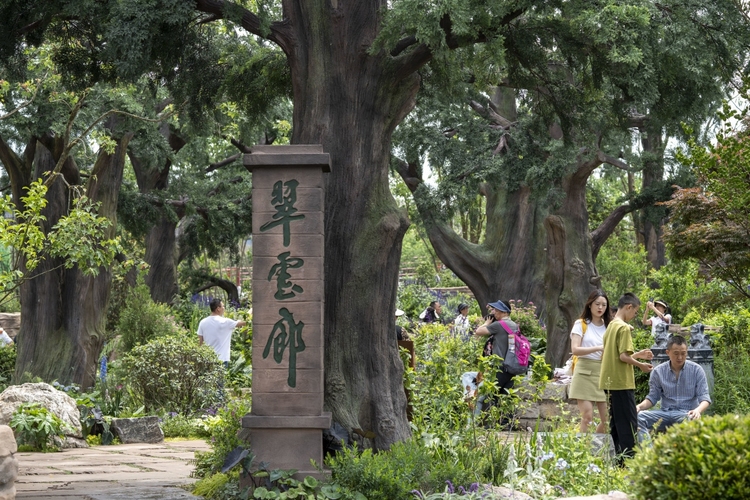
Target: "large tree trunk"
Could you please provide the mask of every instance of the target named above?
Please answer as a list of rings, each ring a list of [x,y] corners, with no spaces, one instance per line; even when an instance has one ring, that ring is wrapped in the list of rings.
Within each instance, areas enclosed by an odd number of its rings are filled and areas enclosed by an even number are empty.
[[[461,279],[469,286],[484,312],[487,303],[496,300],[520,299],[525,302],[534,302],[540,317],[548,327],[546,360],[554,366],[561,366],[569,354],[569,333],[575,319],[579,317],[586,298],[592,290],[601,285],[595,268],[585,195],[586,180],[600,161],[595,159],[580,164],[576,172],[563,180],[561,186],[566,192],[565,200],[557,210],[550,211],[539,197],[534,197],[528,188],[521,188],[513,192],[508,192],[502,188],[484,185],[481,190],[486,197],[487,215],[486,237],[482,244],[473,244],[458,236],[439,215],[430,211],[422,202],[418,187],[415,193],[415,200],[426,225],[431,243],[441,260]]]
[[[379,25],[381,2],[338,2],[327,0],[288,0],[283,3],[294,42],[285,47],[290,63],[294,95],[294,129],[292,142],[299,144],[321,144],[331,157],[332,172],[326,175],[325,242],[325,407],[332,412],[334,420],[348,428],[374,432],[374,446],[383,449],[410,436],[403,383],[403,365],[398,355],[394,334],[394,316],[388,312],[395,309],[401,242],[409,222],[391,195],[388,183],[389,151],[393,129],[413,107],[419,81],[415,75],[399,76],[387,54],[367,55]]]
[[[144,260],[150,266],[145,281],[150,290],[151,297],[155,302],[172,303],[179,290],[177,279],[177,250],[175,233],[177,224],[174,218],[163,215],[159,220],[149,231],[145,238],[145,244],[146,250]],[[138,151],[130,150],[128,154],[135,173],[140,193],[147,194],[153,191],[167,190],[171,168],[171,161],[168,157],[159,165],[153,165],[147,158],[142,158]],[[167,123],[161,123],[160,132],[167,140],[170,146],[175,153],[184,147],[186,142],[170,128]],[[185,213],[179,213],[177,217],[182,218]]]
[[[646,127],[641,129],[644,164],[643,169],[642,192],[663,180],[664,172],[664,144],[661,127],[654,129]],[[643,239],[647,254],[647,259],[653,269],[660,269],[666,262],[666,251],[662,236],[665,219],[653,220],[653,217],[643,216],[642,221]],[[650,210],[653,215],[662,211],[652,207]]]
[[[47,381],[57,380],[63,383],[76,383],[85,388],[93,386],[99,354],[103,343],[107,307],[110,295],[111,274],[109,269],[101,269],[97,277],[85,276],[78,268],[64,269],[59,259],[46,259],[34,272],[34,277],[21,285],[21,330],[17,338],[18,352],[15,378],[20,379],[26,375],[37,376]],[[116,206],[125,160],[125,152],[130,136],[120,139],[114,155],[100,152],[87,188],[87,195],[95,202],[101,203],[99,214],[113,220],[107,237],[114,237],[116,222]],[[61,140],[48,136],[37,141],[33,160],[34,172],[28,179],[37,179],[54,168],[63,146]],[[71,193],[59,177],[52,184],[47,193],[48,204],[44,212],[47,219],[43,228],[47,231],[62,217],[68,213]],[[80,177],[75,163],[69,158],[61,173],[70,185],[79,185]],[[31,164],[31,159],[27,158],[27,165]]]

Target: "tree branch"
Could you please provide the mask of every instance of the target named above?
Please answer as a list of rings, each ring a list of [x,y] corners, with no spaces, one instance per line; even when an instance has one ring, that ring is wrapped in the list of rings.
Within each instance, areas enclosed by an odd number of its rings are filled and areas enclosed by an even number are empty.
[[[590,233],[592,240],[592,256],[595,261],[599,251],[608,238],[613,232],[622,219],[628,214],[636,210],[635,206],[627,202],[617,207],[595,230]]]
[[[268,32],[264,31],[260,18],[250,11],[240,5],[233,2],[226,2],[223,0],[196,0],[196,6],[197,10],[211,15],[205,22],[222,19],[226,19],[225,12],[229,6],[233,11],[238,11],[242,12],[239,25],[244,29],[250,33],[273,42],[280,46],[285,53],[289,55],[292,48],[291,39],[285,28],[285,24],[281,22],[276,22],[272,23]]]
[[[220,168],[233,163],[242,156],[242,153],[238,153],[223,160],[211,164],[205,169],[205,173],[209,173]]]
[[[597,157],[602,163],[606,163],[628,172],[634,172],[634,170],[623,161],[605,154],[602,150],[597,152]]]
[[[402,79],[415,72],[429,61],[433,56],[433,51],[425,44],[420,44],[415,36],[411,35],[398,41],[389,54],[397,59],[398,68],[396,74],[397,79]],[[452,31],[452,22],[449,15],[445,15],[440,21],[440,26],[445,34],[446,46],[452,50],[473,44],[486,42],[489,38],[487,33],[480,32],[475,36],[456,36]],[[525,13],[526,9],[516,9],[502,17],[495,26],[496,29],[506,26]],[[417,45],[414,49],[405,54],[407,48]]]

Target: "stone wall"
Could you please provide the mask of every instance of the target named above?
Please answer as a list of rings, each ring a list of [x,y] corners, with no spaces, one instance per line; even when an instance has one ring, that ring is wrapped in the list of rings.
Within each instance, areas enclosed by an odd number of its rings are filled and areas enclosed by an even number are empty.
[[[528,383],[524,382],[519,388],[519,393],[524,401],[517,416],[519,421],[517,426],[524,430],[528,428],[535,430],[544,431],[550,431],[555,429],[562,419],[577,422],[581,417],[575,400],[569,400],[567,396],[567,385],[562,385],[549,382],[546,386],[539,401],[530,401],[533,391]]]

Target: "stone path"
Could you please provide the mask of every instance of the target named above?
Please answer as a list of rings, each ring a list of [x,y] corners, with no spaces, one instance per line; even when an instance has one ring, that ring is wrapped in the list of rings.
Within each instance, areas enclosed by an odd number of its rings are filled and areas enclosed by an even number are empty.
[[[204,441],[172,441],[159,444],[130,444],[110,446],[100,446],[83,449],[69,449],[56,453],[16,453],[19,464],[19,474],[16,482],[17,498],[40,500],[54,499],[83,500],[177,500],[198,498],[179,487],[196,481],[189,477],[194,466],[189,462],[194,458],[194,451],[210,449]]]

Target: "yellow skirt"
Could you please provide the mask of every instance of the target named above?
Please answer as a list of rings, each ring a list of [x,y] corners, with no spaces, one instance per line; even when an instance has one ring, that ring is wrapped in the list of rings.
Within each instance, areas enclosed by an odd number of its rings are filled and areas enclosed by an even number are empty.
[[[584,358],[579,358],[576,365],[569,390],[569,398],[573,399],[596,402],[606,401],[606,397],[604,391],[598,388],[599,382],[601,365],[601,361]]]

